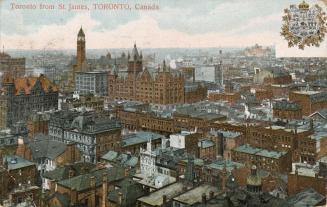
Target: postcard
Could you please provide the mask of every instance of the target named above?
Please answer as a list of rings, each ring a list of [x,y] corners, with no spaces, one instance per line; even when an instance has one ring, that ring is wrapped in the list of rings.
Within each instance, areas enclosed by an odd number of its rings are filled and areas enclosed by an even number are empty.
[[[243,206],[326,206],[327,147],[327,0],[117,0],[0,0],[0,206],[11,207],[38,206],[120,207]]]

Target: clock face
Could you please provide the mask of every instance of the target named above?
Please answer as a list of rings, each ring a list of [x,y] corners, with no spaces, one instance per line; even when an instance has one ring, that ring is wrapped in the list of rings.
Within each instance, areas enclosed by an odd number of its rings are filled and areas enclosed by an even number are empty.
[[[78,37],[78,41],[85,41],[85,38],[83,37]]]

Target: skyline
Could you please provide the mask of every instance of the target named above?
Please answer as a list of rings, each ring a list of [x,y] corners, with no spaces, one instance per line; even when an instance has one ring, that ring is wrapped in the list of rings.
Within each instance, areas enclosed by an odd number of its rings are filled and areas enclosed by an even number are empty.
[[[252,46],[257,43],[264,46],[276,46],[276,57],[326,57],[327,45],[326,38],[321,44],[319,48],[313,47],[308,47],[303,51],[296,48],[287,48],[287,42],[280,35],[280,29],[282,22],[283,10],[291,4],[297,4],[301,1],[284,1],[280,0],[272,2],[255,0],[250,2],[243,2],[238,0],[213,2],[215,1],[208,1],[204,4],[200,2],[192,1],[189,7],[185,7],[185,1],[174,2],[170,1],[166,2],[156,0],[146,1],[119,1],[119,3],[128,3],[133,9],[136,3],[141,4],[154,4],[159,6],[159,10],[148,11],[131,9],[131,11],[121,10],[111,11],[93,10],[91,1],[66,1],[66,4],[77,2],[89,5],[90,10],[83,10],[78,12],[55,10],[46,10],[11,9],[10,1],[1,1],[0,6],[0,43],[7,49],[27,50],[31,49],[42,50],[51,50],[74,49],[77,33],[82,24],[86,37],[86,49],[130,48],[135,41],[140,48],[239,48]],[[326,12],[326,7],[322,1],[310,0],[308,4],[319,4]],[[50,0],[46,3],[61,3],[65,1]],[[40,0],[24,1],[26,3],[40,3]],[[97,3],[105,2],[100,0]],[[237,14],[232,16],[229,14]]]

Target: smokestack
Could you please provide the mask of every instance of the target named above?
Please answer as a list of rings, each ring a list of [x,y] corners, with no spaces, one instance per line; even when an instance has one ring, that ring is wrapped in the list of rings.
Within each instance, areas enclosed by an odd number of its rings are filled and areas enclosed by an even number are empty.
[[[204,192],[202,195],[202,204],[206,204],[206,194]]]
[[[209,193],[209,199],[213,199],[214,195],[214,193],[215,192],[211,191]]]
[[[107,196],[108,192],[107,179],[107,173],[104,173],[102,179],[102,207],[107,207]]]
[[[77,201],[77,193],[74,187],[73,189],[72,187],[71,192],[71,199],[70,197],[71,202],[70,200],[71,206],[76,206],[74,205],[78,203],[76,203]]]
[[[118,194],[118,203],[121,207],[122,203],[122,201],[123,197],[122,199],[123,195],[120,191]]]
[[[163,202],[162,206],[165,207],[167,207],[167,197],[168,196],[164,195],[162,196]]]

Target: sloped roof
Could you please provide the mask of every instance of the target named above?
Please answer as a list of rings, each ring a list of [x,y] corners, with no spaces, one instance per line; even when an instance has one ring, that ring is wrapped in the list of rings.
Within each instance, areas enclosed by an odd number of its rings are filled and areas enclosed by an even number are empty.
[[[52,160],[61,155],[66,150],[67,146],[66,144],[58,141],[49,140],[49,137],[45,135],[41,134],[37,134],[34,139],[36,140],[34,141],[29,143],[29,146],[32,152],[33,159],[35,160],[39,158],[48,158]]]
[[[8,170],[13,170],[22,168],[34,165],[35,167],[35,163],[29,161],[19,156],[13,155],[8,155],[3,158],[4,161],[7,161],[8,165]]]
[[[123,179],[124,175],[124,169],[122,168],[116,167],[114,168],[106,169],[101,169],[85,174],[81,175],[68,179],[58,182],[58,184],[70,189],[76,189],[76,191],[82,191],[91,188],[91,177],[95,176],[95,186],[97,187],[101,185],[102,183],[102,177],[104,173],[106,173],[108,182],[119,181],[117,180]]]
[[[50,92],[51,89],[53,92],[57,92],[58,90],[58,86],[50,81],[45,75],[42,74],[38,77],[31,76],[27,77],[19,77],[15,79],[14,78],[15,91],[15,95],[19,95],[22,92],[27,95],[31,94],[31,92],[37,83],[40,83],[42,90],[46,93]]]
[[[71,170],[73,171],[75,176],[82,175],[80,174],[88,173],[95,169],[96,165],[92,163],[86,162],[79,162],[69,165],[67,165],[59,167],[52,171],[50,171],[44,172],[43,177],[53,180],[59,181],[61,180],[68,179],[69,177],[69,171]]]
[[[130,178],[126,178],[117,184],[121,187],[120,188],[109,192],[108,195],[108,199],[113,202],[118,203],[119,199],[119,193],[122,193],[123,200],[122,201],[122,205],[120,206],[130,206],[135,205],[136,200],[141,197],[145,195],[146,192],[144,190],[141,184],[138,183]]]
[[[82,36],[85,37],[85,34],[82,28],[83,27],[81,27],[78,33],[78,36]]]

